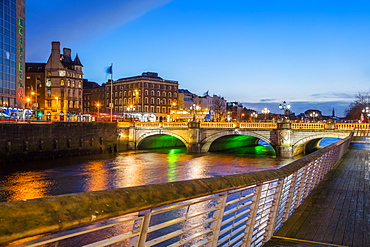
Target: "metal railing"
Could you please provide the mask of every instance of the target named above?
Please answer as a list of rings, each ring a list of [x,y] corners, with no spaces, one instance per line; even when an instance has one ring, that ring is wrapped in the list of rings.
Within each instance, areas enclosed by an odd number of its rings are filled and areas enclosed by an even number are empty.
[[[117,243],[117,246],[262,246],[276,232],[347,150],[352,138],[353,131],[350,136],[278,169],[193,180],[173,182],[91,192],[62,195],[32,200],[0,203],[0,243],[7,243],[18,239],[27,238],[13,243],[22,246],[34,246],[51,244],[62,246],[105,246]],[[26,237],[38,236],[31,239]]]

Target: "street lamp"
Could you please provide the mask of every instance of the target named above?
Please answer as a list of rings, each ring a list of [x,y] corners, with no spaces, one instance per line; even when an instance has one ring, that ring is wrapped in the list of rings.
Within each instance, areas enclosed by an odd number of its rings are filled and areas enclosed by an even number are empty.
[[[370,110],[369,107],[365,107],[362,111],[365,118],[366,122],[368,122],[368,118]]]
[[[290,113],[290,106],[291,108],[290,104],[287,104],[286,101],[284,101],[282,102],[284,103],[279,105],[279,109],[283,110],[284,112],[284,114],[282,114],[286,117],[284,119],[288,118],[284,115],[288,115],[289,111]]]
[[[56,101],[56,110],[58,113],[58,97],[55,97]]]
[[[100,103],[98,103],[96,104],[97,110],[97,121],[99,121],[99,111]]]
[[[318,117],[318,113],[316,112],[312,112],[311,111],[310,116],[313,120],[314,123],[315,121],[315,117]]]
[[[255,112],[254,112],[251,114],[252,122],[256,120],[252,120],[255,119],[258,117],[258,114]]]
[[[132,115],[133,111],[135,111],[135,107],[134,109],[133,105],[130,105],[127,107],[127,111],[132,113],[130,113],[130,116],[131,122],[133,118]]]
[[[262,111],[263,114],[265,114],[265,118],[264,118],[266,122],[266,118],[267,114],[271,113],[270,112],[268,108],[267,110],[266,106]]]
[[[26,101],[29,108],[30,108],[30,103],[31,99],[30,98],[26,98]]]

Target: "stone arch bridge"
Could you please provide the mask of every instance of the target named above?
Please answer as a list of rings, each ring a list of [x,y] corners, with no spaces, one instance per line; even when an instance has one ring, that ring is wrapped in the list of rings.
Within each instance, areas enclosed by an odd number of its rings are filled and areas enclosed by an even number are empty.
[[[210,151],[211,145],[214,150],[218,150],[217,142],[222,143],[229,141],[228,137],[243,136],[249,136],[249,139],[244,143],[247,145],[256,145],[261,138],[272,146],[278,156],[285,157],[292,157],[299,154],[304,153],[311,148],[316,147],[322,138],[328,137],[343,138],[347,137],[353,129],[368,130],[370,124],[344,123],[294,123],[286,122],[282,123],[260,122],[231,123],[226,122],[140,122],[132,123],[122,122],[118,124],[119,140],[128,142],[128,148],[133,150],[140,149],[147,139],[162,136],[174,136],[178,142],[182,142],[190,153],[200,153]]]

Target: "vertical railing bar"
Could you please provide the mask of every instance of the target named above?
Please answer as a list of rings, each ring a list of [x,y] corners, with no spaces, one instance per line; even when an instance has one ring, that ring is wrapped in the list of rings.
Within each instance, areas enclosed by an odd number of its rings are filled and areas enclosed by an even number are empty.
[[[277,218],[277,214],[280,203],[281,197],[282,192],[284,184],[284,178],[280,178],[277,185],[273,201],[274,201],[269,213],[269,218],[267,227],[264,238],[264,242],[267,242],[273,235]]]
[[[295,189],[295,184],[297,183],[298,171],[297,171],[292,174],[292,178],[291,178],[289,191],[287,197],[286,205],[283,211],[282,223],[284,223],[289,217],[291,205],[292,205],[293,197]]]
[[[300,181],[296,198],[296,201],[294,203],[294,209],[297,209],[300,204],[301,199],[302,197],[303,189],[305,186],[306,185],[304,180],[306,175],[307,168],[310,164],[310,163],[305,166],[304,167],[302,172]]]
[[[256,189],[255,187],[254,195],[252,199],[253,204],[252,202],[250,209],[251,211],[248,217],[246,232],[244,237],[242,246],[250,246],[252,238],[254,228],[257,212],[258,211],[260,198],[263,185],[264,184],[257,184]]]
[[[137,221],[133,224],[136,229],[140,228],[140,232],[139,236],[135,237],[130,239],[130,245],[128,246],[136,246],[141,247],[145,246],[146,239],[147,237],[150,220],[151,214],[152,209],[147,209],[149,210],[146,210],[138,212],[138,217],[143,216],[143,220],[142,218],[141,221]]]
[[[221,198],[217,199],[219,200],[219,208],[214,214],[214,218],[217,219],[217,220],[213,222],[211,226],[212,232],[212,239],[210,245],[208,243],[207,247],[208,246],[216,247],[218,243],[219,233],[220,235],[221,228],[224,212],[226,205],[228,193],[226,192],[220,194]]]

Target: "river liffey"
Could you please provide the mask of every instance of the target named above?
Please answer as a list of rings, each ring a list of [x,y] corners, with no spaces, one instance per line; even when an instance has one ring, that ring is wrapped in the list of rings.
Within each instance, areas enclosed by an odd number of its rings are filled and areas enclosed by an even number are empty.
[[[293,159],[276,158],[270,146],[258,146],[256,147],[236,149],[231,153],[218,153],[186,154],[183,150],[175,149],[152,152],[148,151],[132,151],[113,154],[106,154],[35,162],[31,163],[25,163],[20,166],[10,165],[8,169],[0,171],[0,201],[9,201],[24,200],[62,194],[102,190],[173,181],[185,180],[257,171],[278,168],[292,161]]]

